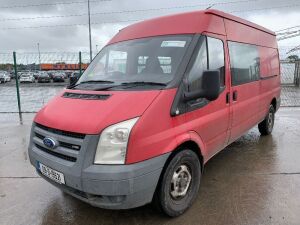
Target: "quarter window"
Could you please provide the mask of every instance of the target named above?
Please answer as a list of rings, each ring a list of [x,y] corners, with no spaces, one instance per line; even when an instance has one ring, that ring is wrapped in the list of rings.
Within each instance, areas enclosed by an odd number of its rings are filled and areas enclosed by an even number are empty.
[[[202,89],[202,76],[204,71],[208,69],[207,58],[207,51],[206,42],[207,41],[203,40],[201,45],[194,63],[189,73],[188,80],[188,91],[191,92],[198,91]]]
[[[208,37],[207,38],[208,51],[209,65],[209,70],[219,70],[220,72],[220,79],[221,87],[225,86],[225,65],[224,60],[225,62],[224,55],[224,47],[223,42],[219,39]]]
[[[231,42],[228,42],[230,57],[232,84],[234,86],[254,81],[259,79],[260,73],[260,63],[259,53],[257,47],[258,46],[248,44],[233,42],[229,41]]]
[[[203,40],[194,63],[189,73],[188,80],[189,86],[187,91],[192,92],[202,89],[202,75],[205,70],[220,70],[220,86],[223,87],[225,86],[225,65],[224,46],[222,40],[217,39],[208,37]]]

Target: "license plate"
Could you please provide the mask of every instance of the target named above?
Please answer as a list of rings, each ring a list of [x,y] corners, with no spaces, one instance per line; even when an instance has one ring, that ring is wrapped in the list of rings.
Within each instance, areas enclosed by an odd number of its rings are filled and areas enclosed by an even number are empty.
[[[63,173],[57,171],[39,162],[38,163],[38,167],[40,168],[38,168],[42,174],[54,181],[61,184],[65,184],[64,176]]]

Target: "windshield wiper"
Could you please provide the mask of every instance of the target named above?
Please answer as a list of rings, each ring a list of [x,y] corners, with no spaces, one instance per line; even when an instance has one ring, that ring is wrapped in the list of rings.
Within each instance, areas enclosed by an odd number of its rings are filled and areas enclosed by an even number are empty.
[[[123,85],[147,85],[162,86],[167,86],[167,85],[166,83],[154,82],[140,81],[136,81],[134,82],[125,82],[120,84]]]
[[[136,81],[134,82],[126,82],[116,85],[105,87],[97,89],[95,90],[106,90],[117,87],[123,87],[123,86],[127,88],[130,88],[138,86],[145,86],[149,85],[154,86],[166,86],[168,85],[164,83],[154,82],[140,81]]]
[[[105,80],[86,80],[88,81],[83,81],[79,83],[74,85],[71,85],[67,88],[73,88],[79,85],[89,83],[105,83],[110,84],[114,83],[113,81]]]

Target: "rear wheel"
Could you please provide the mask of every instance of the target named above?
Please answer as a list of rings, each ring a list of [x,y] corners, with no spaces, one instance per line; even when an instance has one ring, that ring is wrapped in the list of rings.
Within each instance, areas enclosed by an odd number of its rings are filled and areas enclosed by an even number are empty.
[[[192,151],[187,149],[180,152],[173,157],[166,168],[163,175],[160,183],[155,194],[154,201],[155,205],[162,211],[166,214],[171,217],[175,217],[180,215],[184,213],[193,203],[197,196],[200,184],[201,174],[201,166],[197,155]]]
[[[260,131],[261,135],[267,135],[271,134],[273,129],[275,118],[275,110],[273,106],[274,105],[270,105],[268,114],[267,115],[264,120],[260,123],[258,125],[259,133]]]

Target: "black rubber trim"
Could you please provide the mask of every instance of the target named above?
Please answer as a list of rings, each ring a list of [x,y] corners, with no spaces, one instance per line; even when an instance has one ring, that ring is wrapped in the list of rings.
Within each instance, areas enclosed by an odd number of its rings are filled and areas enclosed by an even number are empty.
[[[67,98],[77,99],[92,100],[106,100],[112,95],[106,94],[87,94],[79,93],[65,92],[62,96],[62,97]]]
[[[279,75],[272,75],[270,76],[264,77],[260,77],[260,80],[266,80],[277,77]]]
[[[190,68],[191,61],[193,61],[195,57],[195,53],[199,46],[199,39],[203,38],[204,37],[200,34],[195,34],[187,52],[184,63],[185,64],[181,66],[181,74],[177,76],[176,80],[178,89],[174,99],[173,102],[170,113],[171,117],[176,116],[182,114],[186,112],[186,106],[187,105],[183,104],[182,99],[185,87],[183,79],[187,76],[186,75],[187,72]]]
[[[36,148],[37,148],[42,151],[46,153],[62,159],[67,161],[76,162],[77,159],[74,157],[69,156],[59,153],[52,151],[44,147],[37,144],[35,144]]]
[[[78,145],[65,142],[59,141],[59,146],[61,146],[65,148],[72,149],[70,150],[78,151],[82,148],[80,147],[82,146]],[[42,140],[46,137],[45,136],[40,134],[36,132],[35,131],[35,136]]]
[[[53,128],[48,127],[40,124],[38,123],[36,123],[36,126],[44,130],[57,134],[70,137],[81,139],[84,139],[85,138],[85,134],[72,132],[60,130]]]

